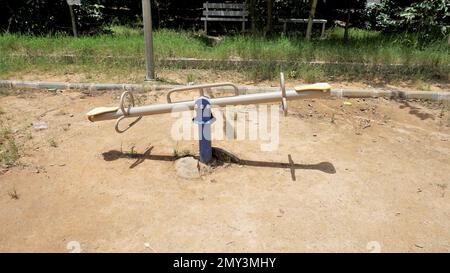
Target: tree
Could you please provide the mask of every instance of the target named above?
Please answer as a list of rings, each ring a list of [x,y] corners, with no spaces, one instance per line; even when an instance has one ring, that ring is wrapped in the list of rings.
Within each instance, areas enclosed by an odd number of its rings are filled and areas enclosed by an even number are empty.
[[[449,17],[450,5],[448,0],[409,1],[401,0],[386,0],[378,4],[373,4],[368,7],[367,12],[367,21],[370,28],[387,32],[397,33],[402,32],[410,32],[417,33],[420,40],[425,41],[444,36],[449,33]]]
[[[266,0],[267,2],[267,17],[266,32],[271,32],[273,28],[272,18],[273,18],[272,12],[273,8],[273,0]]]
[[[311,38],[312,29],[313,21],[315,16],[316,8],[318,0],[311,0],[311,7],[309,15],[308,23],[306,33],[306,40],[310,40]]]
[[[350,18],[351,14],[351,0],[347,0],[347,16],[345,25],[344,34],[344,41],[348,41],[349,35]]]

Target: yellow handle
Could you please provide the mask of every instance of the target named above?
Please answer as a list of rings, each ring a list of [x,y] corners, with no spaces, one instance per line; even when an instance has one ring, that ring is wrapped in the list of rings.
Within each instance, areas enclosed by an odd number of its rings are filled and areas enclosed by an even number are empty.
[[[93,109],[86,114],[89,120],[92,121],[92,119],[94,116],[106,113],[112,112],[116,112],[119,108],[120,107],[98,107]]]
[[[307,85],[301,86],[297,86],[293,88],[298,92],[307,91],[323,91],[325,92],[330,90],[332,86],[327,83],[316,83],[314,84]]]

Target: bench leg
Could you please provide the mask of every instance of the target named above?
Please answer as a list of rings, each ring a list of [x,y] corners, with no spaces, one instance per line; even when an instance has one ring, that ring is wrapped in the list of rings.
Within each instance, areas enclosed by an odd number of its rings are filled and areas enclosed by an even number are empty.
[[[207,34],[207,22],[205,19],[204,24],[204,29],[206,36]]]
[[[283,24],[283,33],[286,33],[287,25],[287,24],[285,21]]]
[[[245,28],[245,21],[243,21],[242,24],[242,32],[244,32]]]
[[[322,28],[321,35],[322,39],[324,37],[325,27],[325,23],[322,23]]]

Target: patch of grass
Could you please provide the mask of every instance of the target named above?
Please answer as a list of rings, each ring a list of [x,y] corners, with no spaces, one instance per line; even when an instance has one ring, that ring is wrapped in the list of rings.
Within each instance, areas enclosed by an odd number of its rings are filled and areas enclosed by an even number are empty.
[[[19,198],[19,196],[15,188],[13,188],[13,190],[8,192],[9,197],[14,200],[18,200]]]
[[[189,151],[191,150],[185,149],[184,149],[181,151],[179,151],[176,147],[173,151],[172,156],[177,159],[180,158],[190,156],[194,155]]]
[[[0,162],[5,165],[9,167],[9,166],[13,166],[19,157],[18,150],[16,143],[12,139],[8,139],[6,144],[1,146],[3,146],[0,155]]]
[[[124,154],[132,158],[136,156],[137,154],[137,150],[136,152],[135,147],[133,144],[130,148],[130,150],[128,151],[123,152],[123,154]]]
[[[297,71],[298,75],[297,78],[301,78],[302,79],[307,83],[313,83],[326,80],[325,79],[325,74],[323,70],[321,68],[314,65],[310,65],[308,66],[304,66],[300,67]]]
[[[9,167],[14,165],[18,159],[19,157],[18,148],[13,137],[11,130],[7,126],[2,123],[4,122],[0,122],[0,164]]]
[[[188,83],[188,84],[195,81],[195,78],[194,74],[190,73],[189,72],[186,76],[186,83]]]
[[[378,32],[355,29],[350,29],[350,38],[348,42],[343,41],[343,31],[340,27],[327,30],[325,39],[319,39],[308,42],[304,40],[303,33],[297,33],[268,37],[261,35],[244,34],[224,37],[223,42],[212,45],[194,32],[163,29],[154,32],[154,48],[156,61],[167,58],[203,58],[219,60],[229,59],[256,60],[265,62],[251,67],[237,67],[233,68],[244,72],[250,78],[261,80],[277,77],[279,70],[296,72],[290,77],[299,77],[309,82],[321,80],[326,76],[337,76],[345,79],[378,77],[388,80],[402,79],[407,80],[422,79],[424,82],[437,79],[446,80],[450,79],[450,56],[446,38],[438,39],[425,45],[420,42],[416,34],[385,34]],[[112,73],[116,75],[132,72],[143,74],[144,68],[144,54],[143,31],[123,26],[111,26],[112,35],[85,36],[75,39],[71,36],[61,35],[34,36],[6,33],[0,35],[0,79],[15,71],[25,71],[33,69],[49,72],[59,70],[77,71],[90,75],[92,79],[98,78],[91,72]],[[289,65],[274,65],[269,62],[277,60],[290,61]],[[355,65],[340,65],[333,62],[356,63]],[[320,64],[312,66],[303,64],[312,61]]]
[[[49,139],[49,142],[48,140],[50,147],[57,148],[58,147],[58,143],[53,139]]]
[[[25,135],[26,140],[30,140],[34,138],[33,137],[31,133],[32,132],[27,132],[26,137]]]
[[[146,100],[147,102],[148,96],[145,94],[136,94],[134,98],[135,102],[135,105],[139,106],[144,105],[145,105]]]
[[[11,92],[11,90],[7,88],[4,88],[0,87],[0,96],[8,96]],[[0,73],[1,71],[1,59],[2,59],[0,56]]]
[[[448,186],[446,183],[441,183],[443,184],[436,184],[438,187],[442,189],[442,197],[446,196],[445,195],[445,192]]]
[[[279,67],[273,64],[267,64],[261,63],[247,69],[245,68],[241,68],[242,72],[245,74],[247,78],[252,80],[256,82],[256,81],[263,80],[271,80],[278,76],[279,74]]]
[[[413,84],[415,88],[419,90],[430,91],[431,89],[431,85],[425,80],[419,78],[415,80]]]

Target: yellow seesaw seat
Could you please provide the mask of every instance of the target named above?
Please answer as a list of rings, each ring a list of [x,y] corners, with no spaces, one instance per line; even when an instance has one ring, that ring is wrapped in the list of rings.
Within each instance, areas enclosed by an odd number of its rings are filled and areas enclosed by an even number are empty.
[[[97,115],[103,114],[111,112],[115,112],[118,111],[119,107],[115,107],[115,106],[113,107],[98,107],[91,110],[86,114],[88,119],[92,122],[93,121],[92,118]]]
[[[313,84],[300,86],[296,86],[294,87],[295,91],[299,92],[308,91],[321,91],[326,92],[330,90],[331,89],[331,85],[327,83],[317,83]]]

